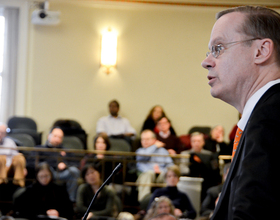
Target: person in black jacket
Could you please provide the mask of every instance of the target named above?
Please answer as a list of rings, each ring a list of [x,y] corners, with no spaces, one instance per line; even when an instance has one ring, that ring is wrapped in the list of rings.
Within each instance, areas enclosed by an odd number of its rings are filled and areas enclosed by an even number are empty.
[[[52,173],[50,167],[47,163],[40,163],[36,170],[36,182],[33,184],[26,187],[24,191],[14,199],[14,210],[16,214],[16,217],[22,218],[35,219],[52,216],[57,218],[61,217],[69,219],[73,219],[73,205],[69,198],[69,196],[64,186],[61,186],[54,183]]]
[[[43,162],[46,161],[50,166],[53,173],[54,180],[60,183],[65,184],[71,201],[75,202],[78,185],[78,179],[80,176],[80,169],[79,171],[80,160],[77,159],[77,154],[71,153],[64,151],[63,141],[64,135],[63,130],[58,127],[53,127],[50,131],[45,145],[35,146],[38,148],[48,149],[48,151],[36,152],[39,153],[40,158],[39,162]],[[61,149],[61,151],[52,151],[52,149]]]
[[[280,14],[269,8],[257,6],[242,6],[223,10],[216,15],[217,20],[213,27],[208,46],[210,50],[201,65],[208,70],[208,83],[211,87],[210,91],[213,97],[218,98],[235,107],[243,115],[238,123],[235,143],[233,148],[232,163],[211,220],[226,220],[237,219],[241,220],[258,219],[274,219],[279,206],[280,189],[276,176],[279,170],[279,164],[280,102],[280,35],[276,30],[280,30]]]
[[[180,174],[180,170],[178,166],[176,166],[178,165],[168,166],[167,171],[165,177],[167,185],[167,187],[156,189],[152,195],[150,199],[149,204],[147,210],[148,210],[152,203],[155,199],[161,196],[165,196],[169,198],[172,202],[175,208],[174,213],[174,215],[180,218],[187,218],[194,219],[196,216],[196,212],[190,200],[186,194],[178,190],[177,185],[179,181]]]

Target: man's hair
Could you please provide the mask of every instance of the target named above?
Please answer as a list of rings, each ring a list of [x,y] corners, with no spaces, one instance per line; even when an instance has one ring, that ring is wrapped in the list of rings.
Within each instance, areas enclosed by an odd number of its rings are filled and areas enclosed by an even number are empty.
[[[109,102],[109,107],[110,105],[110,104],[115,103],[119,109],[119,105],[120,106],[118,101],[117,100],[113,100]]]
[[[61,127],[57,126],[55,126],[51,128],[49,132],[50,135],[52,133],[54,129],[60,129],[63,133],[64,136],[64,132]]]
[[[181,176],[180,167],[179,169],[178,165],[174,165],[167,167],[167,170],[165,174],[165,178],[166,178],[168,171],[172,171],[177,177],[180,177]]]
[[[169,118],[164,115],[165,116],[161,116],[157,121],[157,123],[164,118],[166,118],[169,123],[171,124],[171,122]]]
[[[224,15],[230,13],[235,12],[239,12],[245,14],[245,20],[239,31],[244,34],[250,37],[263,39],[264,38],[268,38],[272,40],[274,44],[275,55],[276,61],[280,68],[280,14],[273,10],[265,7],[257,6],[239,6],[241,7],[236,7],[224,10],[216,14],[216,18],[217,20]]]
[[[146,129],[142,131],[141,134],[146,133],[151,133],[153,138],[156,138],[156,134],[151,130],[150,129]]]
[[[200,132],[195,132],[191,133],[190,137],[198,136],[202,136],[203,140],[205,139],[204,136],[204,134]]]

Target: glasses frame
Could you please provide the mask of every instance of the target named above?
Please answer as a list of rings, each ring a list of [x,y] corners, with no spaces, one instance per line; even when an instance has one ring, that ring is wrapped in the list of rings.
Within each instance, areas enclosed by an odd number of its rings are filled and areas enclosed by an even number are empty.
[[[218,56],[222,54],[225,49],[228,49],[224,47],[227,45],[241,43],[242,43],[255,40],[259,40],[262,38],[253,38],[251,39],[250,39],[238,41],[231,42],[223,44],[216,44],[211,47],[211,50],[206,53],[206,57],[208,57],[211,53],[214,58],[218,58]]]

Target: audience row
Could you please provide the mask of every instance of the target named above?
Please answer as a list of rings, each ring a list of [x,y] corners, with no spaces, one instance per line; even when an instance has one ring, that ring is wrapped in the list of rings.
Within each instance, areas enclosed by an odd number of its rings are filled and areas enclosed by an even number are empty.
[[[99,173],[99,176],[106,178],[109,176],[112,169],[114,156],[111,156],[101,153],[110,148],[110,143],[107,135],[102,132],[95,138],[94,145],[96,150],[100,150],[95,154],[81,155],[82,159],[75,154],[65,151],[62,144],[63,136],[63,131],[58,127],[53,127],[50,132],[46,144],[36,147],[43,150],[31,152],[22,161],[15,159],[19,156],[24,158],[23,154],[17,152],[15,144],[7,147],[3,144],[4,148],[0,150],[9,150],[9,153],[3,153],[2,164],[5,169],[2,169],[0,179],[4,185],[7,181],[7,176],[12,175],[14,183],[24,187],[25,183],[24,180],[26,175],[30,174],[35,168],[36,157],[38,154],[41,162],[47,162],[52,176],[55,181],[64,181],[69,201],[77,205],[75,211],[79,211],[80,204],[86,200],[79,197],[81,192],[85,192],[85,196],[90,194],[86,190],[99,188],[97,187],[86,187],[78,182],[80,175],[85,181],[87,175],[85,169],[89,169],[90,165],[92,169]],[[136,150],[136,175],[138,186],[138,202],[141,202],[145,196],[150,194],[152,189],[146,183],[161,182],[165,182],[168,176],[167,170],[177,162],[180,166],[183,175],[194,176],[201,177],[205,179],[202,191],[202,198],[203,200],[209,187],[220,184],[218,161],[218,148],[215,148],[214,152],[204,149],[204,135],[200,133],[195,133],[191,135],[191,141],[192,149],[187,153],[191,155],[188,161],[173,159],[168,155],[174,155],[173,148],[166,149],[155,133],[151,130],[145,129],[141,134],[141,147]],[[3,135],[1,139],[2,143],[10,138],[5,137],[6,126],[2,124],[0,127],[0,133]],[[38,170],[36,174],[37,183],[31,185],[37,187],[40,178],[44,180],[49,176],[45,174],[38,178]],[[115,182],[123,184],[123,175],[116,175]],[[102,163],[102,170],[97,170],[92,164],[97,162]],[[189,172],[183,172],[182,166],[188,166]],[[162,124],[164,125],[168,124],[168,119]],[[159,154],[159,156],[151,156],[151,154]],[[21,170],[20,175],[15,170]],[[60,149],[60,151],[55,151],[51,149]],[[94,182],[93,177],[88,179]],[[90,205],[86,202],[84,207]],[[116,201],[117,196],[111,201]],[[5,173],[6,167],[9,172]],[[93,190],[90,197],[94,195]],[[177,173],[177,178],[181,175]],[[7,163],[10,159],[11,163]],[[113,213],[111,209],[110,213]]]

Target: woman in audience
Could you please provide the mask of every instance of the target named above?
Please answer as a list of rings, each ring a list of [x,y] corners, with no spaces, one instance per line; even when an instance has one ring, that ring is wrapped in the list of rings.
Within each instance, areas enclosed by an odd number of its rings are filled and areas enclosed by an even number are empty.
[[[43,217],[47,218],[48,216],[52,218],[57,218],[61,217],[69,219],[73,219],[73,205],[69,198],[69,196],[64,186],[60,186],[54,183],[52,173],[50,167],[47,163],[43,162],[44,163],[39,164],[36,170],[36,182],[28,187],[19,195],[14,199],[15,212],[18,217],[23,218],[34,219],[38,219]]]
[[[79,186],[77,194],[76,205],[76,210],[79,216],[80,214],[82,217],[87,210],[90,204],[93,197],[102,184],[102,181],[100,177],[100,168],[95,164],[87,164],[83,169],[81,173],[84,183]],[[108,186],[104,186],[104,187],[96,198],[94,205],[90,209],[89,213],[88,218],[94,218],[103,216],[110,217],[117,217],[120,210],[120,201],[116,194],[114,190]]]
[[[157,123],[158,119],[166,115],[163,109],[160,105],[155,105],[150,111],[145,120],[143,124],[141,132],[142,131],[148,129],[154,131],[156,133],[160,132],[159,131],[157,128]],[[172,134],[176,135],[175,131],[171,126],[170,130]]]
[[[99,133],[94,139],[94,150],[99,151],[98,153],[94,154],[91,153],[86,155],[81,161],[80,164],[80,170],[82,170],[85,165],[88,164],[96,164],[101,167],[101,178],[105,180],[109,177],[112,171],[116,166],[118,162],[114,162],[114,158],[112,155],[104,154],[104,151],[108,151],[110,149],[111,145],[109,139],[107,135],[103,133]],[[113,177],[112,182],[117,183],[122,183],[122,174],[117,174]]]
[[[179,181],[180,175],[180,170],[178,166],[176,166],[178,165],[168,166],[167,171],[165,177],[167,187],[161,188],[155,190],[150,199],[150,201],[148,207],[149,208],[154,199],[161,196],[165,196],[169,198],[172,202],[175,208],[174,213],[175,216],[181,218],[187,218],[194,219],[196,216],[196,212],[187,195],[184,193],[178,190],[177,185]]]
[[[167,197],[165,196],[162,196],[154,198],[153,202],[152,202],[151,206],[148,210],[146,216],[145,214],[144,220],[148,220],[158,215],[159,214],[164,213],[168,213],[174,215],[174,207],[171,200]]]

